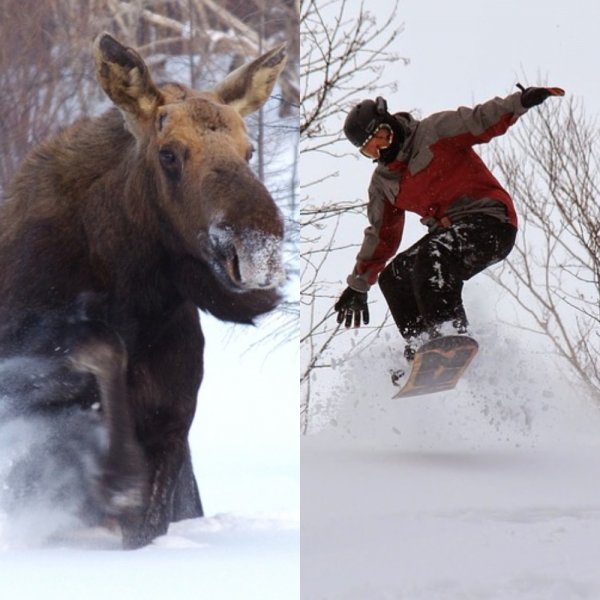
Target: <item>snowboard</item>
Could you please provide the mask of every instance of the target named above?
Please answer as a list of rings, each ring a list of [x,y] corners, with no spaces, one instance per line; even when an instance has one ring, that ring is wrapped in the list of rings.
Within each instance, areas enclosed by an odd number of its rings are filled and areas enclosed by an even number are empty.
[[[392,398],[398,398],[430,394],[454,389],[457,383],[478,351],[478,343],[474,339],[464,335],[451,335],[432,339],[422,345],[416,352],[411,371],[400,391]]]

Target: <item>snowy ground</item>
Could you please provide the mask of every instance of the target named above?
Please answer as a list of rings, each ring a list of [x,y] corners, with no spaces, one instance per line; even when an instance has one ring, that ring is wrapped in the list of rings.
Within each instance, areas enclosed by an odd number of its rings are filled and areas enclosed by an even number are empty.
[[[600,484],[600,411],[579,389],[569,384],[541,343],[503,324],[491,322],[489,311],[475,311],[474,335],[480,342],[480,351],[457,390],[432,396],[391,401],[394,389],[385,373],[394,366],[395,338],[385,335],[322,382],[329,390],[329,419],[321,419],[320,431],[302,439],[302,598],[308,600],[543,600],[600,599]],[[481,283],[479,294],[488,289]]]
[[[298,349],[296,340],[277,346],[271,341],[254,345],[281,323],[272,319],[257,329],[223,326],[204,316],[203,325],[207,339],[206,377],[199,396],[199,408],[191,436],[193,459],[207,518],[190,520],[172,525],[167,534],[142,550],[126,552],[120,550],[120,538],[106,531],[90,532],[84,539],[44,546],[12,536],[10,524],[0,518],[0,597],[30,600],[59,598],[63,600],[124,599],[146,600],[195,597],[210,600],[293,600],[299,597],[299,450],[297,417],[298,405]]]

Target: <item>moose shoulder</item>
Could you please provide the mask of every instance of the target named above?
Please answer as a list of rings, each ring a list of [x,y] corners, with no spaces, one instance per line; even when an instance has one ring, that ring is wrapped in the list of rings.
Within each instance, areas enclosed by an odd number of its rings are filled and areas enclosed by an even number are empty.
[[[89,521],[116,517],[120,523],[125,547],[139,547],[165,532],[171,521],[203,514],[192,468],[187,438],[202,377],[203,338],[197,308],[207,311],[224,320],[246,323],[276,307],[284,275],[281,258],[283,220],[271,196],[247,164],[252,150],[243,119],[266,102],[287,59],[282,45],[237,69],[211,91],[199,92],[173,82],[157,87],[139,53],[104,33],[93,44],[98,81],[115,106],[100,117],[81,120],[31,151],[11,184],[0,212],[0,424],[23,418],[50,433],[12,467],[8,505],[20,506],[34,493],[79,499],[75,509]],[[53,460],[62,469],[84,473],[66,489],[45,489],[37,475],[41,462]]]

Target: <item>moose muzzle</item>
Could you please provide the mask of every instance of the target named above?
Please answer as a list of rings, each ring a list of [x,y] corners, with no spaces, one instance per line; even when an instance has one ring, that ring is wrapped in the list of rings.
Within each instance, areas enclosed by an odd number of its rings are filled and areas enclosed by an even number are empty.
[[[253,229],[236,232],[232,226],[224,224],[210,226],[209,235],[211,249],[220,269],[227,277],[232,285],[242,290],[261,289],[272,289],[281,286],[285,278],[282,260],[282,239],[278,236]]]

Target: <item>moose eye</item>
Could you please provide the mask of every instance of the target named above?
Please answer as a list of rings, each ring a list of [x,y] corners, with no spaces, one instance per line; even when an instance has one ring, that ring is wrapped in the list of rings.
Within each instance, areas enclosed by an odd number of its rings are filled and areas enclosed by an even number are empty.
[[[249,162],[252,158],[254,154],[255,149],[254,146],[250,146],[246,153],[246,161]]]
[[[159,150],[159,160],[162,167],[170,177],[178,177],[180,174],[180,165],[178,157],[172,150],[164,148]]]

